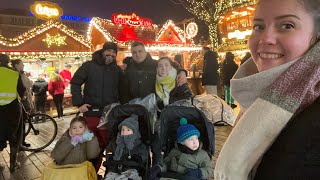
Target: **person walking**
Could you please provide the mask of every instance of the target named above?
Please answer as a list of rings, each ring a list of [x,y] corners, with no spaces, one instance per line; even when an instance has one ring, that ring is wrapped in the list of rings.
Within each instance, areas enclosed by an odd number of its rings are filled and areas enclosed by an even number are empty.
[[[218,62],[218,56],[217,52],[215,52],[211,51],[208,47],[204,47],[203,46],[202,51],[203,56],[204,54],[203,65],[202,84],[205,88],[206,93],[209,94],[217,94],[218,75],[217,71],[219,67]]]
[[[38,78],[34,83],[32,87],[32,91],[34,94],[35,100],[35,111],[38,112],[42,113],[46,113],[45,109],[45,105],[47,98],[47,93],[46,93],[48,90],[48,84],[43,77],[43,75],[39,73]]]
[[[59,120],[63,120],[63,106],[64,90],[65,88],[63,78],[58,74],[54,72],[51,75],[50,82],[49,80],[48,86],[48,90],[50,94],[53,98],[54,103],[56,107],[57,112],[57,116]]]
[[[222,77],[224,85],[225,93],[225,100],[232,108],[236,108],[237,107],[234,103],[234,100],[230,92],[230,81],[234,75],[238,68],[238,66],[234,61],[234,54],[230,52],[227,52],[226,55],[224,62],[223,60],[222,69]]]

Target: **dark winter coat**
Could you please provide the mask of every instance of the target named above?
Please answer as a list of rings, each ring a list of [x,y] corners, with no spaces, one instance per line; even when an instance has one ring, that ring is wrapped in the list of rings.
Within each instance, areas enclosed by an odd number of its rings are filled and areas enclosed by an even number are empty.
[[[131,58],[130,60],[126,60],[127,67],[125,71],[125,76],[126,82],[121,82],[126,84],[121,87],[121,98],[124,98],[123,102],[126,102],[132,99],[137,98],[143,98],[149,94],[151,93],[155,93],[155,89],[157,61],[153,60],[151,56],[149,55],[148,54],[145,61],[141,63],[137,63]]]
[[[283,180],[296,179],[315,180],[320,179],[320,118],[319,120],[320,112],[320,97],[313,104],[293,118],[281,132],[267,152],[264,155],[261,162],[258,167],[256,175],[254,179],[257,180]]]
[[[106,149],[107,157],[107,163],[106,163],[108,171],[119,173],[123,172],[129,169],[135,169],[140,173],[145,166],[148,160],[148,151],[146,145],[142,143],[139,144],[134,146],[129,155],[129,151],[125,148],[123,151],[123,154],[120,160],[121,161],[114,161],[113,159],[113,155],[112,155],[115,151],[117,146],[115,141],[111,142]],[[118,164],[123,164],[120,170]]]
[[[188,83],[186,83],[180,86],[176,86],[170,93],[169,96],[170,96],[169,100],[169,104],[173,103],[173,102],[185,99],[188,99],[192,97],[193,95],[192,91],[189,86]],[[164,107],[163,103],[159,97],[158,100],[157,105],[159,109],[163,109]]]
[[[47,97],[46,91],[48,91],[48,83],[43,79],[39,79],[35,81],[32,87],[32,90],[34,94],[34,96],[43,97]]]
[[[175,158],[177,162],[178,165],[177,172],[181,174],[185,174],[186,173],[188,169],[198,169],[201,171],[202,179],[207,179],[209,178],[212,171],[211,162],[211,160],[207,152],[202,149],[202,144],[201,142],[197,151],[193,154],[182,153],[178,146],[176,145],[164,159],[163,162],[163,169],[167,170],[167,172],[170,168],[171,162],[173,158]]]
[[[76,106],[81,106],[84,104],[90,104],[92,108],[98,108],[102,110],[95,114],[89,114],[90,112],[86,113],[87,116],[101,116],[101,114],[103,107],[109,104],[113,103],[118,102],[119,94],[119,80],[121,73],[120,69],[115,62],[108,65],[104,64],[104,60],[102,57],[102,51],[100,50],[93,53],[93,59],[82,64],[79,68],[75,73],[70,83],[71,85],[72,103]],[[84,84],[83,97],[82,95],[81,86]]]
[[[234,75],[238,68],[238,65],[232,60],[224,60],[222,64],[222,76],[223,84],[229,86],[230,86],[230,81]]]
[[[217,85],[217,81],[218,77],[217,71],[219,67],[218,63],[217,58],[214,54],[213,51],[207,51],[204,56],[203,67],[202,84],[203,85]]]

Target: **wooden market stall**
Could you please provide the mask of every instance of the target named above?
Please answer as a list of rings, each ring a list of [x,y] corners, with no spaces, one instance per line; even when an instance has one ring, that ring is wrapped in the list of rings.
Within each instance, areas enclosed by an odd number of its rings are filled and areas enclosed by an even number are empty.
[[[82,36],[78,34],[61,23],[56,21],[48,21],[43,24],[34,28],[27,32],[15,38],[6,38],[0,35],[0,53],[8,54],[13,59],[22,59],[25,65],[25,71],[30,74],[30,79],[34,81],[38,76],[38,74],[44,74],[48,82],[50,73],[61,70],[65,63],[70,63],[74,65],[74,70],[76,70],[79,65],[88,58],[90,58],[92,53],[92,48],[91,43]],[[64,114],[74,113],[77,109],[72,107],[70,89],[68,86],[65,91],[64,104]],[[55,107],[50,94],[47,99],[46,108],[50,115],[56,116]]]
[[[118,64],[121,64],[123,59],[128,56],[131,56],[130,47],[131,43],[135,41],[143,42],[146,46],[147,51],[151,54],[154,59],[158,59],[163,56],[168,56],[174,59],[174,56],[178,54],[182,60],[183,64],[183,68],[189,71],[191,64],[199,60],[195,58],[201,53],[199,53],[202,47],[194,44],[193,38],[197,32],[197,27],[195,23],[191,23],[187,27],[186,32],[180,28],[171,20],[166,21],[166,23],[159,28],[157,25],[153,24],[151,19],[138,17],[136,14],[129,15],[113,14],[112,20],[98,18],[96,17],[91,20],[88,30],[87,38],[96,49],[100,49],[105,41],[110,41],[115,42],[119,45],[120,49],[118,53],[117,60]],[[194,93],[199,94],[203,92],[201,85],[201,78],[198,74],[197,78],[189,73],[188,81]]]

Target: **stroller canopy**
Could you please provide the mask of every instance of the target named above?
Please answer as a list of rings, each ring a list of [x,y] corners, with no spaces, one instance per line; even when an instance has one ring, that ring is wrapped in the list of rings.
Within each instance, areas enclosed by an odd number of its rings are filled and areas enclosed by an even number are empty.
[[[139,131],[141,135],[141,141],[147,145],[150,145],[151,141],[151,128],[149,119],[149,115],[147,110],[144,106],[140,105],[132,104],[126,104],[124,105],[120,105],[116,106],[112,109],[111,110],[108,116],[108,118],[107,127],[111,130],[107,131],[109,132],[110,143],[111,142],[116,139],[118,131],[118,125],[125,119],[129,117],[133,114],[134,114],[138,115],[139,125]]]

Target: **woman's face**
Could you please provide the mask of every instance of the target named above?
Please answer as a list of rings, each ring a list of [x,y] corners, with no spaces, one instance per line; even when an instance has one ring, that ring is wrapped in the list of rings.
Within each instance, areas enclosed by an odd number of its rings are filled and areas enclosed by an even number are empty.
[[[264,71],[296,59],[303,55],[310,47],[313,34],[313,30],[314,24],[312,16],[306,11],[302,3],[301,3],[296,0],[261,0],[257,5],[253,21],[253,32],[249,39],[249,47],[254,61],[259,71]]]
[[[163,59],[159,61],[158,64],[157,68],[157,72],[160,77],[164,77],[167,76],[172,68],[172,67],[169,60],[167,59]]]
[[[15,68],[20,72],[24,70],[24,65],[22,61],[21,62],[15,65]]]

